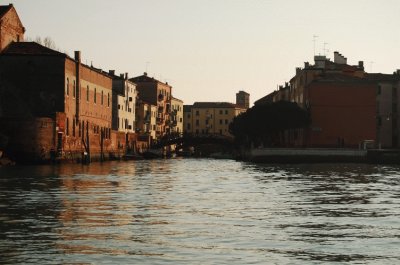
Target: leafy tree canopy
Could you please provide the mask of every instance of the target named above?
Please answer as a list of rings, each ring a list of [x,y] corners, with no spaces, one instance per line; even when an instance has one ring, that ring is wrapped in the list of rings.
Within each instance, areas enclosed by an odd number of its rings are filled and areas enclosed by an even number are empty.
[[[246,112],[239,115],[234,119],[230,126],[230,132],[238,139],[242,139],[246,137],[249,139],[265,138],[266,137],[272,136],[289,129],[304,128],[310,124],[310,119],[307,111],[299,107],[296,103],[284,101],[280,101],[261,105],[257,105],[247,110]]]

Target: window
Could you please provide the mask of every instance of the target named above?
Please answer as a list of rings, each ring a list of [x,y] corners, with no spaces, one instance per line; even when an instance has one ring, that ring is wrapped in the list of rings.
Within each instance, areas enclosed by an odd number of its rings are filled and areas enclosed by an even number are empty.
[[[196,125],[199,126],[199,120],[197,118],[196,123]]]
[[[180,118],[180,122],[183,122],[183,120],[184,119]]]
[[[118,105],[118,109],[122,108],[121,107],[119,103]]]
[[[97,101],[97,90],[95,87],[94,92],[94,103],[98,102]]]
[[[196,116],[199,116],[199,112],[200,111],[196,110]]]
[[[223,114],[223,110],[219,110],[219,114],[223,115],[221,114]]]
[[[69,118],[67,118],[66,121],[66,135],[69,135]]]
[[[69,80],[67,77],[66,84],[66,95],[69,96]]]
[[[187,129],[190,130],[191,128],[191,124],[189,122],[187,125]]]
[[[225,110],[225,114],[228,114],[228,110]]]
[[[87,86],[86,95],[86,100],[89,101],[89,86]]]
[[[75,136],[75,122],[76,121],[72,120],[72,136],[76,137]]]
[[[228,124],[228,120],[226,118],[225,120],[225,124]]]
[[[76,96],[76,91],[75,84],[75,80],[74,83],[72,90],[73,88],[73,98],[77,97]]]
[[[107,103],[109,108],[110,104],[110,93],[108,93],[108,98],[107,99],[108,103]]]
[[[219,121],[220,126],[221,125],[223,124],[223,120],[221,118]]]
[[[377,94],[380,95],[381,93],[381,87],[382,86],[378,85],[377,90]]]
[[[104,99],[104,94],[102,90],[101,92],[101,105],[103,105],[104,101],[103,103]]]
[[[392,92],[392,97],[395,98],[397,97],[397,87],[393,87]]]
[[[219,132],[222,136],[222,129],[220,129]]]
[[[209,120],[207,118],[206,120],[206,125],[210,124],[209,123]]]

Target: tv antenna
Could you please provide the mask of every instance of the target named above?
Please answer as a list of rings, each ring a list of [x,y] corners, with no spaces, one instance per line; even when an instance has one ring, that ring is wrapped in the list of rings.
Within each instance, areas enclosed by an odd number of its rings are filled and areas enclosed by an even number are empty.
[[[315,57],[315,53],[316,39],[319,37],[317,35],[313,35],[313,41],[314,47],[313,45],[314,51],[314,55]]]
[[[329,51],[326,47],[328,43],[324,42],[324,49],[323,47],[324,52],[324,56],[326,56],[327,52],[329,52]]]
[[[148,60],[146,63],[146,74],[148,71],[148,67],[150,63]]]

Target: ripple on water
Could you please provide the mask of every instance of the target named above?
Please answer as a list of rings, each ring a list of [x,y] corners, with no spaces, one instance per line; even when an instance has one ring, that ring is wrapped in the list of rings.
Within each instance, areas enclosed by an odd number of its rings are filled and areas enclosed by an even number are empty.
[[[123,162],[112,162],[87,166],[77,165],[15,167],[0,169],[0,255],[5,263],[52,264],[56,263],[91,264],[254,264],[367,263],[400,263],[400,225],[398,221],[400,212],[400,167],[356,164],[257,165],[227,160],[197,159],[162,160]]]

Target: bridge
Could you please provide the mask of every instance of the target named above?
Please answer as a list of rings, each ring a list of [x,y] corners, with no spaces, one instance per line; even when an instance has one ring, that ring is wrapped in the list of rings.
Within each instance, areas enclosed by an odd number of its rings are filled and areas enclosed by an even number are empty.
[[[233,137],[226,136],[218,134],[200,134],[174,133],[172,134],[168,134],[164,136],[152,145],[152,148],[160,148],[171,145],[176,145],[180,147],[185,147],[196,146],[206,144],[211,144],[229,146],[233,146]]]

